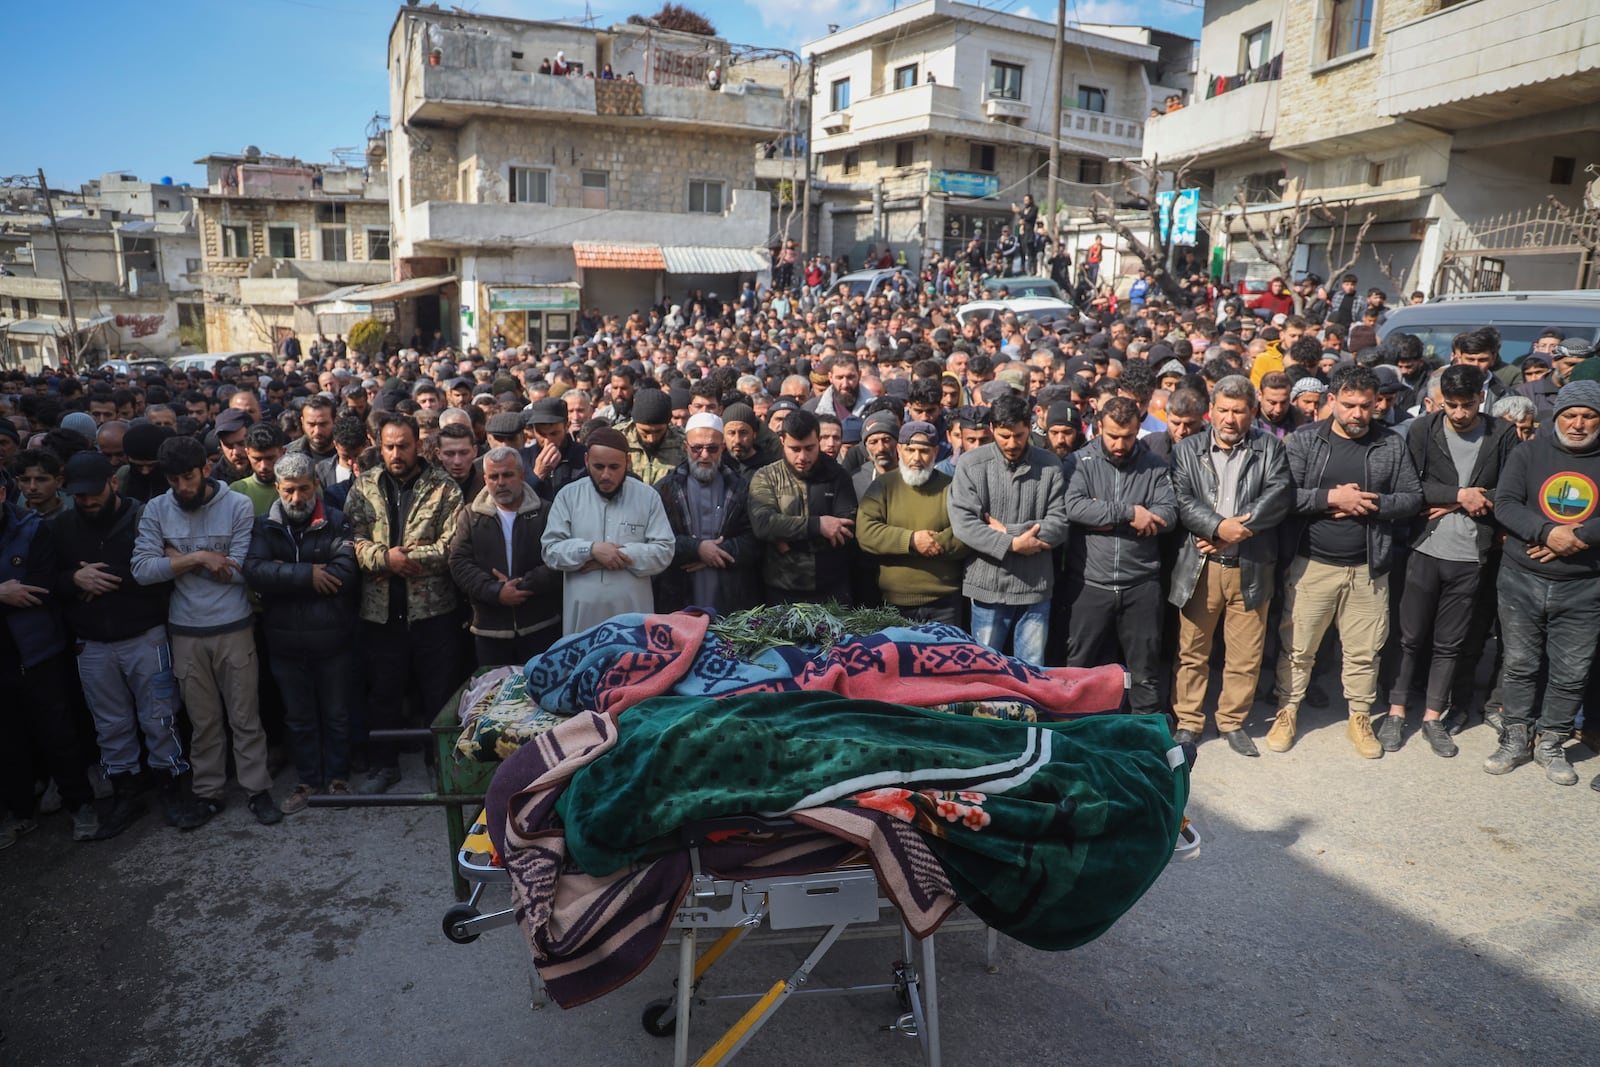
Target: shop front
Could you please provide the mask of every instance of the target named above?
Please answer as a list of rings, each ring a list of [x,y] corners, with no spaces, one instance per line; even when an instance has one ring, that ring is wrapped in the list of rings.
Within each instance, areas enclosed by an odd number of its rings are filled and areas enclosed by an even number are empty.
[[[580,291],[576,282],[529,285],[486,285],[486,318],[479,336],[486,342],[496,326],[506,339],[508,348],[527,343],[539,348],[550,342],[569,342],[576,332],[580,305]]]

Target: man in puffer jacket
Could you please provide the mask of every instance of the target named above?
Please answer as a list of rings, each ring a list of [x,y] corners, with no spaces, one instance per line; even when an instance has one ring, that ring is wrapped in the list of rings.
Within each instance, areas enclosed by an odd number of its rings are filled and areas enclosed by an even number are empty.
[[[279,806],[286,815],[305,809],[310,794],[324,788],[333,795],[350,793],[351,714],[358,663],[353,646],[360,584],[350,524],[342,513],[318,498],[313,459],[302,452],[280,458],[273,469],[278,496],[265,515],[257,517],[244,570],[246,581],[261,598],[269,668],[283,696],[289,741],[300,784]]]

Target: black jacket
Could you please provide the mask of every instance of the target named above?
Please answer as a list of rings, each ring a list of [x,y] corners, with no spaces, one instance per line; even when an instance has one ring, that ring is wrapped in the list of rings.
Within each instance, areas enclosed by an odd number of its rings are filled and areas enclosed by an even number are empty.
[[[722,549],[734,557],[734,563],[718,572],[717,603],[697,606],[714,608],[721,615],[755,606],[759,599],[760,582],[759,573],[763,549],[751,530],[746,479],[738,465],[725,452],[722,467],[724,493],[723,508]],[[682,464],[656,485],[674,535],[673,563],[653,580],[657,611],[670,613],[690,606],[692,581],[682,568],[697,563],[700,539],[692,536],[686,490],[690,476],[688,463]]]
[[[251,544],[243,567],[247,584],[262,598],[262,621],[269,653],[295,657],[317,657],[350,648],[356,628],[361,585],[351,526],[343,513],[319,500],[307,525],[296,529],[287,522],[280,501],[274,501],[267,514],[256,517]],[[322,563],[342,584],[337,594],[319,594],[312,587],[313,566]]]
[[[547,478],[539,478],[533,471],[534,461],[543,447],[543,443],[537,441],[532,445],[521,449],[527,482],[547,505],[553,501],[556,494],[566,485],[586,476],[586,447],[574,437],[569,436],[561,449],[561,459]],[[469,506],[475,497],[467,499]]]
[[[1460,488],[1459,476],[1446,439],[1445,412],[1439,411],[1418,417],[1408,425],[1408,447],[1421,481],[1424,503],[1426,507],[1455,505]],[[1505,462],[1520,441],[1511,422],[1481,413],[1485,434],[1467,484],[1485,489],[1491,501]],[[1493,546],[1497,526],[1492,513],[1475,520],[1479,561],[1485,563]],[[1439,523],[1420,516],[1412,543],[1416,544]]]
[[[548,629],[552,638],[560,635],[563,575],[545,564],[541,543],[548,519],[548,507],[532,486],[526,485],[512,528],[512,553],[516,568],[514,575],[508,567],[504,534],[493,497],[487,488],[464,505],[458,514],[447,557],[451,577],[472,606],[471,633],[487,638],[508,639]],[[494,576],[494,571],[520,579],[522,588],[537,594],[516,608],[499,603],[502,581]]]
[[[1254,534],[1238,546],[1242,595],[1247,609],[1254,610],[1269,598],[1280,547],[1275,529],[1293,513],[1295,498],[1285,446],[1275,435],[1253,426],[1236,448],[1246,450],[1239,473],[1235,515],[1251,515],[1247,526]],[[1222,521],[1233,516],[1216,512],[1221,486],[1212,458],[1212,429],[1207,429],[1180,442],[1173,450],[1172,477],[1180,521],[1185,530],[1171,584],[1169,600],[1180,608],[1192,597],[1205,563],[1195,538],[1213,538]]]
[[[1368,432],[1380,435],[1366,452],[1367,469],[1363,489],[1378,494],[1378,510],[1366,523],[1369,572],[1375,577],[1387,574],[1392,566],[1396,524],[1403,529],[1423,506],[1422,488],[1405,440],[1396,432],[1374,423]],[[1303,517],[1329,511],[1327,492],[1318,488],[1331,453],[1332,418],[1308,424],[1285,440],[1296,497],[1296,513]],[[1296,545],[1304,521],[1285,525]]]
[[[62,511],[51,525],[57,560],[55,591],[69,630],[81,641],[112,642],[132,638],[166,623],[170,583],[139,585],[132,576],[131,561],[143,504],[119,496],[116,515],[109,526],[97,526],[76,509]],[[122,579],[117,590],[84,601],[72,578],[81,563],[104,563],[108,572]]]

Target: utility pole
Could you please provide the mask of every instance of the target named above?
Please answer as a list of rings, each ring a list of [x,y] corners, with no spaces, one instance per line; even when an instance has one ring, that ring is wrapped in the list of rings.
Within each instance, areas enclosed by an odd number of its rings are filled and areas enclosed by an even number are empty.
[[[808,57],[808,92],[805,112],[807,121],[805,137],[804,182],[802,194],[802,226],[799,262],[802,272],[810,250],[809,246],[813,160],[812,140],[813,120],[812,110],[814,106],[815,94],[815,57]]]
[[[63,240],[49,194],[48,185],[42,167],[37,172],[48,219],[55,244],[62,277],[62,288],[71,330],[68,340],[69,365],[72,369],[76,369],[78,345],[78,326],[71,291]]]
[[[1060,162],[1063,111],[1064,73],[1064,40],[1066,9],[1066,0],[1059,0],[1052,56],[1052,90],[1053,137],[1050,147],[1047,172],[1046,209],[1049,213],[1049,232],[1054,252],[1059,252],[1060,232],[1060,214],[1056,204]]]

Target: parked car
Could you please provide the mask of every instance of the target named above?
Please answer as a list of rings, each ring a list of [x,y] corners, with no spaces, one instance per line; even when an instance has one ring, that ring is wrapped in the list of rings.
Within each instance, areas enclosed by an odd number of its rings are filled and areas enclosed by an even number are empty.
[[[1411,334],[1421,339],[1425,355],[1448,362],[1454,336],[1490,324],[1500,332],[1502,361],[1520,364],[1544,329],[1552,327],[1593,342],[1600,341],[1600,290],[1570,290],[1455,294],[1438,297],[1424,304],[1400,307],[1390,311],[1378,332],[1381,340],[1395,333]]]
[[[877,295],[884,288],[892,285],[896,277],[903,272],[898,269],[889,268],[857,271],[842,276],[835,284],[829,295],[844,295],[848,300],[859,296],[869,298]]]
[[[174,357],[168,361],[167,366],[172,370],[186,373],[201,370],[215,373],[216,369],[223,364],[241,365],[247,363],[262,365],[273,358],[271,353],[266,351],[238,351],[213,353],[187,354]]]
[[[1078,314],[1071,304],[1063,300],[1045,297],[1021,297],[1008,300],[982,300],[965,303],[955,310],[957,319],[963,326],[970,320],[990,317],[1007,312],[1015,313],[1020,320],[1041,322],[1059,320],[1074,320]]]
[[[990,278],[983,285],[984,290],[997,293],[1002,289],[1006,289],[1010,299],[1029,298],[1047,298],[1063,303],[1066,298],[1059,285],[1053,279],[1034,276],[1017,276],[1004,278]]]
[[[97,367],[98,371],[135,378],[147,373],[158,373],[166,369],[169,365],[166,361],[150,358],[128,360],[119,358],[105,361]]]

